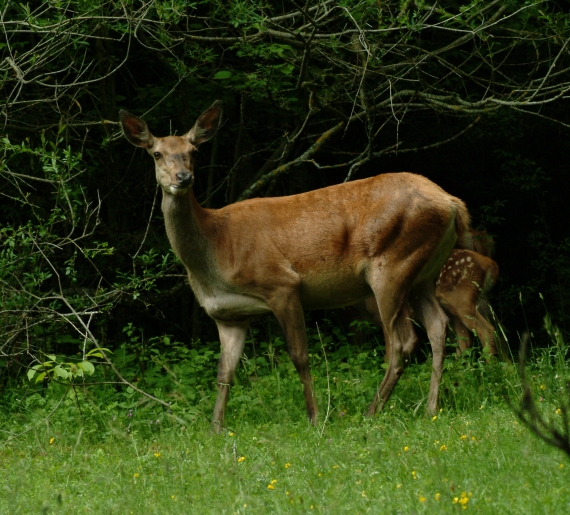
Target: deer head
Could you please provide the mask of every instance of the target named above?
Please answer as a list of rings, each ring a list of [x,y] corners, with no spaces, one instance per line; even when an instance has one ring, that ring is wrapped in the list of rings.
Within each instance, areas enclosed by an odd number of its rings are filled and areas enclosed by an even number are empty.
[[[222,113],[221,101],[217,101],[199,117],[190,131],[182,136],[175,136],[157,137],[153,136],[144,121],[122,109],[119,114],[125,136],[133,145],[144,148],[153,157],[155,164],[156,177],[165,194],[178,195],[184,195],[194,183],[194,164],[199,145],[207,141],[213,137],[219,125]]]

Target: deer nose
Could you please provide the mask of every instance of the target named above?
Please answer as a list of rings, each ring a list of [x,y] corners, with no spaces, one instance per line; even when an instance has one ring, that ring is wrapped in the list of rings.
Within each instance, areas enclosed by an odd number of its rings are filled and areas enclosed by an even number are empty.
[[[176,178],[180,187],[187,187],[192,185],[194,179],[192,174],[188,172],[184,171],[183,172],[179,172],[176,174]]]

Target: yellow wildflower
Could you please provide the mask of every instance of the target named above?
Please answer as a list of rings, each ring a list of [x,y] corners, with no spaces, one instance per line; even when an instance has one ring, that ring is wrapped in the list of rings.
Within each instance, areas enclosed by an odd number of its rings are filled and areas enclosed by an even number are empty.
[[[427,498],[422,495],[420,495],[419,498],[419,502],[423,503],[426,502]]]
[[[49,444],[52,445],[54,443],[55,439],[53,436],[51,439],[50,437]]]
[[[134,478],[138,478],[139,477],[139,473],[134,473]]]
[[[402,487],[402,484],[400,483],[398,483],[396,487],[398,488],[398,489]]]
[[[246,456],[242,456],[237,460],[239,464],[240,463],[244,462],[246,458],[244,457]]]
[[[161,456],[161,453],[157,452],[155,452],[154,455],[157,459],[158,458]]]
[[[287,469],[292,465],[288,462],[287,462],[284,467]]]
[[[564,468],[564,464],[562,463],[559,464],[559,469],[563,469]]]
[[[172,495],[171,498],[172,499],[174,500],[175,499],[175,495]]]
[[[445,451],[447,450],[447,446],[445,444],[441,446],[439,450],[441,451]]]
[[[546,385],[542,384],[541,386],[540,384],[540,389],[543,390],[547,389],[546,388]]]
[[[271,482],[272,485],[276,484],[277,482],[276,478],[275,480],[274,478]]]
[[[460,439],[463,440],[467,439],[467,436],[466,435],[462,435],[461,434]]]
[[[471,439],[472,441],[476,441],[476,440],[475,436],[472,436]]]
[[[412,473],[412,477],[414,480],[417,479],[417,475],[416,471],[413,470]]]
[[[336,469],[340,467],[337,465],[335,465],[331,468]]]
[[[405,453],[406,452],[409,451],[409,447],[407,446],[406,445],[403,449]]]
[[[462,492],[460,496],[458,497],[454,497],[453,502],[453,504],[460,504],[464,510],[466,509],[469,502],[472,496],[472,495],[471,491],[468,495],[466,492]]]
[[[557,415],[561,414],[562,411],[559,407],[558,409],[557,407],[556,412]]]
[[[440,493],[438,493],[440,492],[436,493],[434,497],[436,501],[439,501],[441,497]]]
[[[275,488],[272,484],[268,484],[270,485],[267,485],[267,488],[271,490],[274,490]]]
[[[232,437],[233,437],[235,433],[233,432],[229,432],[229,436]]]
[[[436,421],[437,420],[437,416],[433,416],[432,419],[432,421]]]

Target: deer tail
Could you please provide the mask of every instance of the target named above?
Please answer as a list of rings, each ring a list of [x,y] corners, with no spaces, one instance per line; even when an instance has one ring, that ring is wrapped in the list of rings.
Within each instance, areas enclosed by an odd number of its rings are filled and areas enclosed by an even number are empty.
[[[456,245],[456,248],[465,248],[461,242],[466,239],[471,230],[470,225],[471,220],[470,215],[464,202],[456,197],[452,197],[452,202],[454,206],[456,214],[455,220],[455,224],[456,232],[458,237]]]

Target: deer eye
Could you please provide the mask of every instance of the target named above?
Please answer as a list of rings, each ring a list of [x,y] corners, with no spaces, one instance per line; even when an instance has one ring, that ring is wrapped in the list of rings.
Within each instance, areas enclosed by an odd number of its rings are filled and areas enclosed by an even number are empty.
[[[162,154],[159,152],[154,152],[153,155],[156,158],[154,159],[158,159],[162,157]]]

